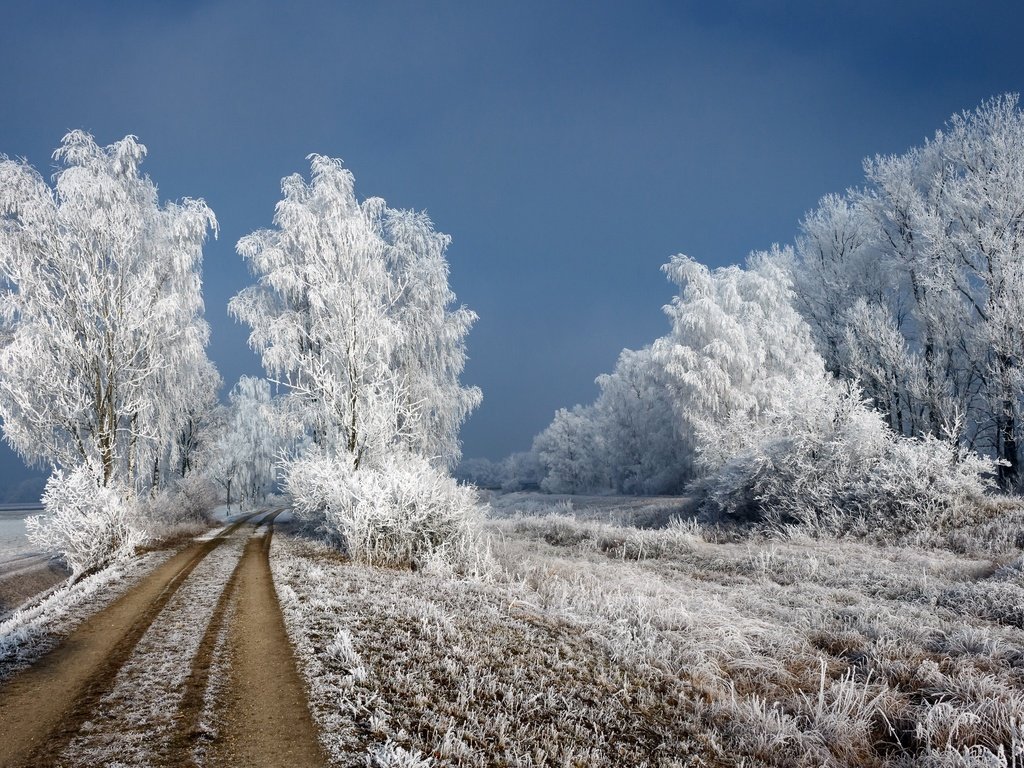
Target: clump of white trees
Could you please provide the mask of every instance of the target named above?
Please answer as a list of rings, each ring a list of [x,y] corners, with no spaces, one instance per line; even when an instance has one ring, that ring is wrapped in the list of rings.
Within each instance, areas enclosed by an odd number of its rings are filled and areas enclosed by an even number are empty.
[[[791,252],[753,253],[744,269],[733,267],[711,272],[686,257],[677,257],[666,269],[681,288],[669,309],[673,331],[655,343],[656,358],[662,362],[682,431],[692,436],[704,511],[718,518],[801,525],[833,533],[944,527],[971,522],[984,513],[985,475],[994,472],[994,464],[942,440],[907,438],[891,430],[878,412],[868,406],[856,385],[841,380],[825,370],[825,361],[814,347],[809,326],[794,309],[790,277],[794,269]]]
[[[217,226],[213,213],[201,199],[160,204],[155,183],[138,171],[147,149],[132,135],[104,148],[80,130],[67,134],[54,156],[60,164],[52,187],[28,164],[0,157],[0,414],[6,440],[28,462],[56,467],[43,498],[47,513],[30,528],[37,541],[65,552],[76,571],[93,567],[139,543],[141,528],[131,512],[135,495],[169,485],[191,466],[197,420],[214,399],[220,380],[205,351],[210,330],[203,318],[200,271],[204,239]]]
[[[601,395],[593,405],[560,411],[534,442],[532,453],[541,466],[540,488],[551,491],[674,491],[693,481],[714,514],[844,529],[943,525],[975,515],[994,480],[1009,491],[1018,491],[1024,366],[1024,118],[1013,95],[987,101],[973,112],[957,115],[929,142],[902,155],[866,160],[866,185],[861,189],[827,197],[802,221],[795,247],[753,254],[745,266],[710,271],[687,257],[677,257],[664,268],[681,292],[668,308],[672,331],[641,352],[624,351],[612,375],[600,377]],[[486,474],[486,466],[473,465],[471,472]],[[506,472],[500,484],[516,485]]]
[[[282,180],[283,199],[277,204],[273,228],[242,237],[237,248],[259,280],[230,301],[230,312],[251,327],[250,346],[259,353],[270,378],[285,390],[281,404],[303,428],[309,445],[284,466],[284,481],[300,515],[339,540],[353,556],[372,562],[418,566],[437,560],[453,562],[468,546],[475,506],[470,492],[456,485],[446,472],[459,459],[458,427],[482,398],[478,389],[463,387],[458,380],[466,358],[464,339],[476,317],[470,310],[454,306],[445,253],[450,237],[435,231],[426,214],[389,208],[380,198],[357,201],[352,174],[336,159],[311,155],[311,180],[294,175]]]
[[[228,406],[218,408],[211,416],[214,436],[207,452],[204,473],[223,489],[228,510],[236,501],[239,506],[250,506],[266,501],[280,481],[280,465],[301,437],[301,432],[281,406],[280,399],[273,396],[271,381],[243,375],[228,394]]]
[[[453,482],[446,472],[459,458],[458,428],[482,395],[458,382],[465,360],[464,339],[476,315],[454,304],[445,254],[449,241],[423,213],[390,209],[380,198],[357,202],[351,174],[335,159],[312,155],[312,179],[285,178],[272,229],[251,234],[237,244],[259,281],[231,300],[230,311],[253,328],[249,343],[261,356],[270,379],[243,377],[231,391],[227,407],[216,404],[220,378],[205,352],[210,330],[203,318],[200,269],[205,236],[218,227],[212,211],[200,200],[160,204],[155,184],[138,170],[147,150],[133,135],[104,148],[80,130],[67,135],[54,156],[61,164],[52,187],[26,163],[0,158],[0,414],[6,440],[28,461],[55,469],[43,497],[46,513],[30,522],[30,534],[41,546],[63,552],[76,574],[132,551],[146,536],[146,519],[165,519],[170,508],[194,512],[211,507],[210,484],[220,484],[230,504],[262,501],[281,482],[293,492],[299,512],[342,542],[357,557],[394,564],[452,562],[470,543],[475,506],[472,494]],[[274,383],[285,391],[273,398]]]
[[[935,436],[1000,459],[999,480],[1008,489],[1019,488],[1024,325],[1024,120],[1015,95],[986,101],[975,111],[957,115],[929,142],[902,155],[866,160],[866,186],[842,196],[828,196],[804,219],[796,245],[801,267],[796,272],[798,305],[812,327],[830,371],[857,382],[895,431],[910,436]]]

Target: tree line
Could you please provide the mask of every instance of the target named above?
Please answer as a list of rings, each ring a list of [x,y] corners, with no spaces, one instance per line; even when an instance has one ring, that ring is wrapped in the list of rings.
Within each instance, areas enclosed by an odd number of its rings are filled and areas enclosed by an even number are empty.
[[[745,266],[711,270],[681,255],[663,268],[680,292],[667,308],[671,331],[641,350],[624,350],[612,372],[597,379],[601,392],[594,403],[560,410],[528,451],[500,462],[465,461],[459,475],[492,487],[535,487],[555,493],[677,493],[707,484],[752,451],[753,442],[775,441],[775,452],[760,457],[782,473],[781,443],[811,440],[793,420],[808,419],[830,399],[832,422],[839,423],[837,391],[848,408],[865,408],[888,432],[871,434],[905,448],[942,445],[959,468],[973,455],[992,461],[990,470],[978,470],[1006,491],[1019,491],[1024,383],[1024,119],[1016,95],[1005,95],[955,116],[924,145],[898,155],[868,158],[863,186],[825,197],[802,219],[794,244],[750,255]]]
[[[436,231],[425,213],[389,208],[381,198],[356,199],[353,175],[336,159],[311,154],[309,182],[297,173],[284,179],[271,228],[244,236],[236,246],[256,280],[229,302],[230,313],[250,327],[249,345],[261,356],[268,378],[243,377],[232,389],[226,406],[217,402],[222,380],[206,352],[210,331],[204,317],[201,265],[204,242],[218,231],[214,213],[204,201],[160,202],[155,183],[140,171],[147,150],[133,135],[104,147],[83,131],[67,133],[53,157],[59,165],[52,186],[26,162],[0,157],[0,412],[5,440],[29,463],[53,469],[43,499],[47,514],[33,521],[30,532],[44,545],[83,556],[74,563],[88,568],[144,540],[147,514],[178,507],[203,484],[219,483],[230,499],[257,500],[279,485],[298,487],[291,474],[315,457],[331,469],[321,476],[365,477],[393,463],[416,469],[413,480],[438,486],[459,457],[458,428],[482,395],[458,383],[474,313],[454,303],[445,253],[451,238]],[[338,510],[352,511],[353,497],[308,487],[318,500],[297,498],[300,509],[343,539],[350,533]]]

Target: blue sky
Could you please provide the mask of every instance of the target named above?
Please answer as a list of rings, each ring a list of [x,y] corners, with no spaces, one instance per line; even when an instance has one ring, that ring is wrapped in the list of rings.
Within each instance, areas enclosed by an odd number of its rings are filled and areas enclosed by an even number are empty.
[[[750,250],[792,240],[798,220],[821,195],[859,183],[864,156],[901,151],[929,136],[952,113],[1024,84],[1019,35],[1023,13],[1015,3],[883,2],[644,2],[282,3],[226,2],[6,3],[0,24],[0,153],[25,158],[48,175],[51,152],[67,129],[85,128],[104,144],[133,132],[150,148],[145,168],[167,198],[204,197],[218,215],[222,235],[205,249],[206,312],[214,332],[210,352],[227,382],[261,371],[241,328],[226,316],[226,300],[251,279],[233,247],[240,235],[269,224],[282,176],[306,169],[310,151],[342,157],[355,174],[358,194],[384,196],[392,206],[425,209],[454,240],[449,255],[453,288],[481,318],[470,338],[466,381],[483,387],[485,402],[463,429],[465,455],[496,458],[525,447],[558,407],[594,398],[594,377],[611,368],[620,349],[644,345],[666,330],[661,308],[673,294],[658,267],[680,251],[714,266],[741,261]],[[6,448],[0,455],[0,485],[15,483],[23,473]]]

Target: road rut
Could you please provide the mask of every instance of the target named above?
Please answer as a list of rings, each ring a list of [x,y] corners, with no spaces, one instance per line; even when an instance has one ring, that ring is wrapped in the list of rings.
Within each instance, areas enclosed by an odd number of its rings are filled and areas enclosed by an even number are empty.
[[[209,541],[193,543],[151,572],[136,587],[91,617],[34,666],[0,686],[0,766],[105,765],[100,756],[73,748],[105,717],[110,739],[117,728],[117,712],[110,712],[110,694],[130,657],[135,667],[146,668],[147,658],[132,658],[154,643],[139,643],[160,615],[162,624],[169,621],[165,609],[180,612],[175,625],[203,635],[174,707],[180,716],[171,734],[158,734],[163,742],[145,746],[166,765],[195,765],[198,714],[207,695],[212,650],[219,636],[226,632],[230,672],[216,717],[223,724],[209,754],[212,765],[295,766],[324,764],[271,580],[268,557],[272,514],[267,520],[266,535],[250,537],[229,579],[196,587],[220,590],[208,624],[190,620],[185,593],[172,603],[172,599],[205,558],[232,536],[248,535],[248,529],[239,530],[246,520],[235,522]],[[215,569],[204,567],[193,578],[211,579]],[[134,764],[130,756],[118,754],[119,763]]]
[[[274,531],[271,527],[264,535],[256,535],[249,540],[237,571],[234,614],[228,633],[230,660],[230,681],[221,738],[215,743],[210,764],[214,766],[279,766],[283,768],[302,768],[325,765],[326,758],[318,742],[316,727],[311,716],[303,683],[295,662],[274,587],[269,560],[270,543]]]

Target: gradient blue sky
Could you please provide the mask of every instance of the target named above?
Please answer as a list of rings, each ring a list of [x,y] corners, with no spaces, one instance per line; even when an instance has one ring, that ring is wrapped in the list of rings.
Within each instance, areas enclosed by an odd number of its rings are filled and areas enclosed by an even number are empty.
[[[673,294],[658,267],[679,251],[716,266],[741,261],[749,250],[792,240],[799,218],[824,194],[858,183],[865,155],[901,151],[930,135],[950,114],[1024,85],[1017,2],[644,2],[282,3],[228,2],[5,3],[0,11],[0,153],[24,157],[48,175],[52,150],[68,129],[85,128],[104,144],[133,132],[150,148],[145,168],[167,198],[204,197],[216,212],[222,231],[205,254],[207,316],[214,330],[210,352],[228,383],[261,370],[242,329],[226,317],[226,300],[250,280],[233,247],[240,235],[269,224],[282,176],[306,169],[308,152],[340,156],[355,174],[358,194],[384,196],[392,206],[426,209],[439,229],[452,235],[451,280],[461,300],[481,315],[470,339],[466,381],[483,387],[485,402],[462,430],[465,455],[496,458],[526,448],[557,407],[593,399],[595,376],[610,369],[621,348],[642,346],[666,330],[661,308]],[[24,476],[15,457],[0,451],[0,485],[11,485]]]

